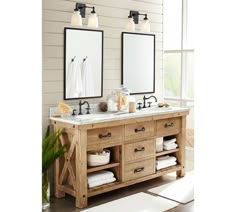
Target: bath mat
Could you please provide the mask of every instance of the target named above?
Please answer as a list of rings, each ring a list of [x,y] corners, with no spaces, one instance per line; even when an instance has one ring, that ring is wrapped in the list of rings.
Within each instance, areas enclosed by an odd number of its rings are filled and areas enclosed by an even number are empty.
[[[83,210],[83,212],[119,212],[123,211],[134,212],[163,212],[171,209],[179,205],[175,202],[164,198],[151,195],[141,192],[136,194],[132,195],[116,200],[87,209]]]
[[[148,192],[150,192],[169,199],[176,201],[180,203],[185,204],[193,200],[194,198],[194,176],[193,174],[189,174],[181,179],[175,181],[158,187],[153,188],[148,190]]]

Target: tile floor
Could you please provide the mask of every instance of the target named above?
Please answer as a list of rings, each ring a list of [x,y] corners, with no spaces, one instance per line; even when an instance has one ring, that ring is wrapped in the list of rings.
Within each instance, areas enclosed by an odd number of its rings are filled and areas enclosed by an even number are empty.
[[[159,186],[173,181],[177,179],[175,173],[172,173],[167,175],[154,179],[144,182],[127,187],[102,194],[89,198],[88,202],[89,206],[88,208],[96,206],[104,203],[124,197],[140,192],[148,193],[147,190],[157,186]],[[82,210],[75,207],[75,199],[69,195],[64,198],[60,199],[59,199],[52,197],[51,198],[51,204],[49,209],[45,210],[45,212],[78,212],[82,211]],[[193,149],[191,148],[187,148],[186,151],[186,171],[188,172],[193,171],[194,167],[194,158]],[[171,212],[193,212],[194,210],[194,201],[192,201],[186,204],[180,204],[175,208],[174,208],[168,211]]]

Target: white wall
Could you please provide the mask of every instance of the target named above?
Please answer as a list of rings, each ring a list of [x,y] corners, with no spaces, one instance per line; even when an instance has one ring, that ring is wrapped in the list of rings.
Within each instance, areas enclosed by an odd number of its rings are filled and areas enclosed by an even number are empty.
[[[70,21],[72,13],[75,7],[76,2],[84,3],[95,7],[99,20],[99,29],[104,30],[104,53],[103,98],[89,99],[88,102],[94,102],[105,101],[108,94],[114,89],[119,88],[121,81],[121,33],[124,29],[129,10],[137,10],[143,13],[147,13],[151,24],[151,31],[156,34],[156,95],[159,99],[162,98],[162,92],[163,88],[162,79],[162,52],[163,42],[162,44],[163,27],[162,23],[163,19],[162,12],[163,14],[163,0],[80,0],[76,1],[72,0],[43,0],[43,86],[43,133],[49,122],[48,121],[49,107],[56,106],[61,101],[63,101],[69,104],[74,104],[78,103],[78,100],[68,101],[63,100],[63,28],[70,26]],[[85,26],[87,22],[87,18],[83,18],[83,23]],[[86,13],[90,13],[89,8]],[[137,98],[141,98],[143,96],[137,96]]]

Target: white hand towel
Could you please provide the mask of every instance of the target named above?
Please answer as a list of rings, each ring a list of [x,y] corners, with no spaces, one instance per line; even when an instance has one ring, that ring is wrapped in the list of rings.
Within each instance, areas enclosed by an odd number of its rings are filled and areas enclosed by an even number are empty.
[[[158,160],[159,161],[160,160],[164,160],[170,157],[169,155],[165,155],[165,156],[158,157],[157,161]]]
[[[169,158],[162,160],[157,160],[156,163],[158,165],[164,165],[169,163],[174,162],[176,161],[176,157],[172,156],[169,157]]]
[[[94,182],[88,184],[89,188],[95,187],[98,186],[109,183],[116,181],[116,178],[114,177],[110,177],[112,178],[109,178],[101,180]]]
[[[96,172],[92,173],[89,173],[88,176],[88,183],[90,183],[105,179],[106,181],[106,179],[114,177],[114,173],[110,171],[103,170],[101,171]]]
[[[164,140],[163,144],[165,145],[168,145],[176,142],[176,138],[171,139],[167,140]]]
[[[178,148],[178,145],[177,144],[173,144],[175,145],[164,146],[164,150],[169,150],[176,149],[177,146]]]
[[[156,165],[156,169],[158,170],[172,166],[176,165],[178,163],[174,162],[169,163],[164,165]]]

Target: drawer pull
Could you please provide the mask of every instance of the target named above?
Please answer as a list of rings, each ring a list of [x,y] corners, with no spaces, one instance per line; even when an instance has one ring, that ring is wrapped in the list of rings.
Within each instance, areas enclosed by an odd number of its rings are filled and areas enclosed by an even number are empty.
[[[135,134],[136,133],[144,131],[143,132],[145,131],[145,127],[140,128],[142,129],[135,128],[134,132],[135,130]]]
[[[134,152],[138,152],[145,151],[145,147],[137,147],[139,148],[135,148],[134,151]]]
[[[165,126],[165,128],[172,127],[174,127],[174,123],[167,123],[163,126]]]
[[[134,170],[134,173],[136,173],[144,171],[144,167],[140,167],[142,168],[138,168]]]
[[[108,137],[106,138],[110,137],[111,137],[111,133],[109,131],[108,133],[104,135],[102,134],[100,134],[98,135],[99,139],[105,138]]]

